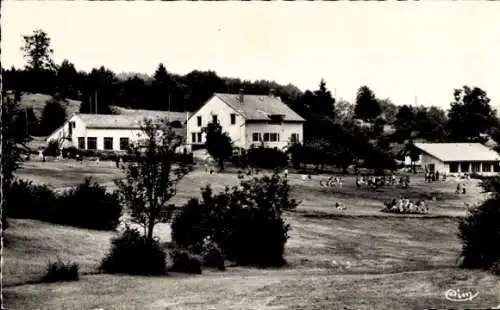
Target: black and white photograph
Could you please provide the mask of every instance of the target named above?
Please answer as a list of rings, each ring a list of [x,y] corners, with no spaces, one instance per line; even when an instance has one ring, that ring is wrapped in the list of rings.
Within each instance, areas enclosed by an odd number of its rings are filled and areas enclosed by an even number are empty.
[[[422,309],[500,309],[500,1],[8,1],[1,1],[1,278],[0,309],[17,310],[210,309],[259,310],[337,309],[354,310]]]

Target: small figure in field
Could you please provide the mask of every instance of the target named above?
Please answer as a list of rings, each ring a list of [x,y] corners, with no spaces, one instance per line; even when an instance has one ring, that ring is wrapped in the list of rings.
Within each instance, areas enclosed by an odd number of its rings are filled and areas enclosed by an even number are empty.
[[[251,176],[252,174],[252,170],[250,167],[247,171],[247,176]]]
[[[237,175],[238,179],[243,179],[244,177],[244,176],[241,170],[238,170],[238,174]]]
[[[463,184],[462,189],[462,194],[466,194],[466,190],[467,192],[465,184]]]
[[[284,177],[287,178],[288,176],[288,169],[285,169],[284,172]]]
[[[457,184],[456,190],[456,194],[460,194],[460,193],[462,190],[460,182],[459,184]]]
[[[430,179],[429,174],[426,170],[425,175],[425,181],[428,182],[429,182]]]
[[[439,181],[439,177],[440,177],[439,171],[437,171],[435,175],[436,182],[437,181]]]
[[[116,156],[115,161],[116,168],[119,168],[120,166],[120,161],[118,157],[117,158]]]
[[[124,164],[123,157],[120,156],[119,163],[120,167],[124,167]]]

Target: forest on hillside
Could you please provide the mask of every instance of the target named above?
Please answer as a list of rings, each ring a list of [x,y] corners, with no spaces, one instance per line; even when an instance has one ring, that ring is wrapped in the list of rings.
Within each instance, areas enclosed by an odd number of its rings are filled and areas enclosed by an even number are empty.
[[[11,91],[15,101],[19,101],[23,93],[39,93],[51,95],[53,99],[45,106],[45,110],[40,119],[35,119],[31,112],[24,113],[37,132],[29,130],[31,135],[45,135],[62,123],[66,116],[59,107],[65,99],[81,100],[80,113],[95,113],[95,100],[98,100],[97,113],[111,113],[109,106],[143,109],[181,111],[195,111],[215,92],[238,93],[241,88],[248,94],[267,94],[272,90],[288,105],[307,120],[304,130],[305,144],[317,153],[337,161],[350,161],[354,157],[373,152],[388,153],[392,143],[407,144],[415,140],[422,140],[435,142],[500,141],[500,123],[485,90],[475,86],[461,86],[450,90],[450,111],[434,107],[397,105],[387,98],[378,98],[369,86],[362,84],[358,90],[355,102],[337,101],[324,81],[320,79],[318,89],[302,91],[293,85],[281,85],[273,81],[248,81],[237,78],[219,77],[216,72],[194,70],[184,76],[170,72],[161,62],[153,74],[118,74],[103,66],[96,67],[89,72],[79,71],[68,59],[57,65],[53,61],[49,35],[42,30],[36,30],[31,34],[25,35],[23,48],[26,64],[24,68],[3,69],[3,89]],[[389,127],[393,129],[389,134],[385,131]]]

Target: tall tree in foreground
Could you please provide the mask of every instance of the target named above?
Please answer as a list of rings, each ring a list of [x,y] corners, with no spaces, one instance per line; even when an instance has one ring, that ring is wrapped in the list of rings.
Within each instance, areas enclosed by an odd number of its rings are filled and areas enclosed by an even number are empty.
[[[1,115],[1,151],[0,155],[1,161],[1,169],[0,174],[2,190],[0,191],[2,203],[7,199],[10,186],[14,176],[13,175],[14,171],[19,167],[19,162],[22,160],[21,155],[27,150],[26,143],[29,142],[29,137],[25,129],[25,124],[22,117],[23,111],[19,110],[14,99],[3,92],[2,94]],[[4,213],[2,211],[2,232],[5,228],[6,222]]]
[[[375,96],[372,90],[367,86],[363,86],[359,88],[357,93],[355,109],[355,115],[359,118],[365,121],[371,121],[378,117],[381,113],[381,109],[380,105]]]
[[[154,229],[157,224],[170,221],[175,206],[167,203],[176,193],[176,184],[189,172],[189,168],[184,163],[177,161],[178,157],[175,151],[183,142],[183,138],[177,135],[167,121],[154,122],[150,120],[145,120],[142,129],[145,139],[144,144],[131,147],[130,152],[136,158],[136,162],[127,166],[125,170],[126,178],[115,182],[117,186],[122,200],[129,210],[132,222],[139,225],[143,228],[147,244],[153,244]]]
[[[231,139],[228,134],[222,131],[222,127],[216,122],[211,122],[202,130],[205,134],[207,151],[218,163],[220,171],[224,171],[224,161],[230,158],[232,154],[232,143]]]
[[[480,141],[480,135],[488,133],[497,122],[495,112],[490,105],[490,100],[485,91],[477,87],[472,88],[468,86],[464,86],[454,91],[454,100],[451,104],[450,110],[448,114],[449,120],[448,124],[450,133],[454,140],[458,142],[475,141]]]

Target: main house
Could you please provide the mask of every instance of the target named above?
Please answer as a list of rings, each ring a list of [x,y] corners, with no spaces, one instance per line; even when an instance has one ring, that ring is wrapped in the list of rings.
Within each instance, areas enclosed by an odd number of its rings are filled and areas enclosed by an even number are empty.
[[[441,173],[451,174],[472,173],[483,175],[492,175],[500,172],[500,157],[498,153],[479,143],[415,143],[415,145],[421,152],[421,162],[423,167],[430,171],[437,171]]]
[[[125,151],[130,143],[138,141],[144,138],[144,132],[140,129],[145,118],[154,120],[159,119],[167,119],[174,124],[177,123],[174,127],[178,134],[185,138],[185,124],[188,117],[188,113],[158,111],[136,110],[130,110],[119,115],[89,114],[75,114],[60,127],[47,137],[46,142],[58,141],[59,145],[67,147],[72,146],[84,150]]]
[[[187,143],[192,146],[202,146],[205,142],[205,137],[201,130],[208,124],[215,121],[221,125],[223,131],[229,135],[235,147],[247,149],[253,146],[263,145],[267,147],[285,148],[293,141],[303,143],[303,125],[305,120],[273,94],[267,95],[246,95],[241,90],[239,94],[215,93],[200,109],[190,116],[187,122]]]

